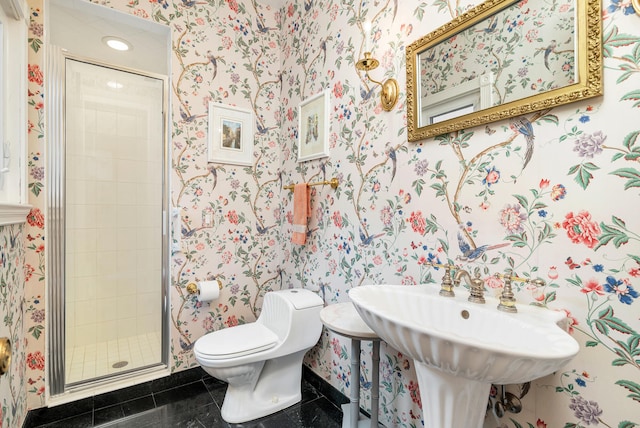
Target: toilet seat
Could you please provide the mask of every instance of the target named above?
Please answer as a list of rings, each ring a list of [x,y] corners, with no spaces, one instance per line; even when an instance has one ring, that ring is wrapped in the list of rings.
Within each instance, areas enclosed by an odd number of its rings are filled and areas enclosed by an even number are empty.
[[[275,346],[278,340],[278,336],[264,325],[260,323],[250,323],[220,330],[212,333],[207,334],[199,339],[196,343],[194,348],[194,352],[209,360],[221,360],[244,356],[266,350]]]

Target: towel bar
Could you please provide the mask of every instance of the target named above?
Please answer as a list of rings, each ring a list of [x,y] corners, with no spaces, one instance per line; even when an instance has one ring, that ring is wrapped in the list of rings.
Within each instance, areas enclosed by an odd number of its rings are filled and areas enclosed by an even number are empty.
[[[332,188],[335,189],[338,187],[339,183],[338,179],[334,177],[330,180],[326,180],[322,181],[309,183],[307,184],[308,186],[325,185],[331,185]],[[289,189],[287,190],[293,191],[294,187],[293,183],[292,185],[290,185],[284,186],[284,189]]]

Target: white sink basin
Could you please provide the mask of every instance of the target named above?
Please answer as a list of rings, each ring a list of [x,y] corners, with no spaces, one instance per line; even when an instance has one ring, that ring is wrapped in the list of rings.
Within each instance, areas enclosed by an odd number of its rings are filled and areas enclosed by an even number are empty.
[[[567,319],[564,313],[525,305],[518,305],[518,313],[514,314],[497,311],[497,299],[487,298],[487,304],[467,303],[468,292],[461,288],[456,289],[457,296],[453,298],[438,296],[439,286],[366,285],[351,289],[349,295],[361,317],[386,343],[414,359],[423,403],[429,403],[423,409],[426,428],[481,427],[490,385],[527,382],[558,370],[575,356],[579,350],[579,344],[557,324]],[[473,407],[466,415],[462,409]]]

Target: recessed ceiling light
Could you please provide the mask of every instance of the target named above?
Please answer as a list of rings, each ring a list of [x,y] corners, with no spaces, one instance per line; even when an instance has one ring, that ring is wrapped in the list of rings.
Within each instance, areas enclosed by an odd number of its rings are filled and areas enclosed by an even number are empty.
[[[113,49],[120,51],[127,51],[132,49],[131,44],[125,40],[121,38],[113,36],[106,36],[102,38],[103,42]]]
[[[107,86],[113,89],[119,89],[123,88],[124,85],[121,83],[112,80],[107,82]]]

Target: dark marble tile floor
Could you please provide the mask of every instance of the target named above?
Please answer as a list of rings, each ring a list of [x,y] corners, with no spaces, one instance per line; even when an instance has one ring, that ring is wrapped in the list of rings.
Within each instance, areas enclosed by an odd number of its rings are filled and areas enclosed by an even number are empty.
[[[347,402],[346,398],[309,370],[304,370],[301,402],[273,415],[244,424],[229,424],[222,420],[220,412],[227,384],[210,376],[200,368],[194,368],[167,377],[131,387],[54,407],[33,410],[28,413],[23,428],[85,428],[94,427],[117,428],[145,428],[174,427],[197,428],[319,428],[340,428],[342,424],[342,415],[340,404]]]

